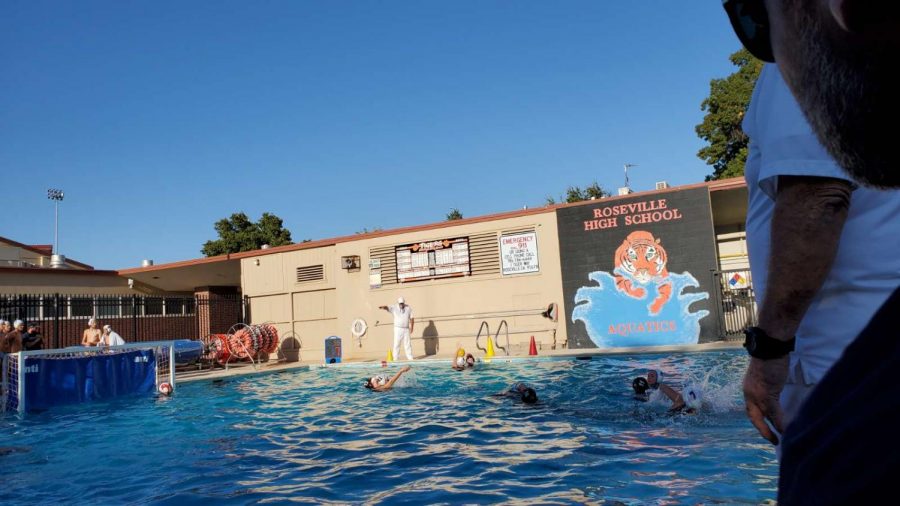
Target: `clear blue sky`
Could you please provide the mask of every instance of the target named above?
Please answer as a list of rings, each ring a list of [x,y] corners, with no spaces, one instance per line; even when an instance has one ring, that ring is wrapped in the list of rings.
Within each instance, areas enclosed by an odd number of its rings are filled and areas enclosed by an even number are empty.
[[[547,195],[559,196],[569,184],[585,186],[595,180],[612,191],[623,184],[623,162],[640,164],[631,171],[632,188],[645,191],[660,179],[679,184],[699,182],[712,170],[695,156],[702,144],[694,132],[711,79],[732,73],[728,55],[740,48],[718,1],[399,1],[167,1],[53,2],[8,0],[0,4],[0,179],[5,192],[0,235],[27,243],[53,242],[53,207],[45,192],[53,186],[65,190],[60,223],[61,254],[103,268],[131,268],[147,257],[159,263],[200,257],[202,242],[215,237],[213,222],[241,210],[255,220],[266,210],[283,218],[295,241],[331,237],[377,227],[389,228],[440,221],[453,206],[468,217],[542,205]]]

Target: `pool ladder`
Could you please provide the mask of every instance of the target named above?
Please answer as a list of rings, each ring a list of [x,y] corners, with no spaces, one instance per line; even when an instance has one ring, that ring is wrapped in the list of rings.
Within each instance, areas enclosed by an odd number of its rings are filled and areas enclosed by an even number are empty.
[[[487,339],[493,339],[494,347],[503,351],[507,357],[509,354],[509,333],[508,324],[504,318],[500,323],[496,332],[493,337],[491,335],[489,325],[486,320],[481,322],[476,338],[476,348],[486,352],[486,348],[480,345],[480,338],[484,330]],[[506,343],[506,347],[501,346],[499,343],[499,335],[501,330],[505,330]]]

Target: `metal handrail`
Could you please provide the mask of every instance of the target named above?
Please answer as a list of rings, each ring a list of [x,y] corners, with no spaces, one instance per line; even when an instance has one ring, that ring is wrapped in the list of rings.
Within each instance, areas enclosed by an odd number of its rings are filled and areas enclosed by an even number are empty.
[[[478,332],[476,336],[476,349],[486,352],[486,348],[482,347],[479,343],[480,336],[482,335],[482,330],[486,328],[487,330],[487,338],[490,339],[491,337],[490,332],[489,325],[487,321],[482,321]]]
[[[510,347],[509,338],[509,328],[506,320],[504,318],[499,325],[496,333],[494,336],[494,343],[496,347],[504,351],[507,356],[509,356],[509,345]],[[504,327],[506,330],[506,347],[500,346],[498,339],[500,332]]]

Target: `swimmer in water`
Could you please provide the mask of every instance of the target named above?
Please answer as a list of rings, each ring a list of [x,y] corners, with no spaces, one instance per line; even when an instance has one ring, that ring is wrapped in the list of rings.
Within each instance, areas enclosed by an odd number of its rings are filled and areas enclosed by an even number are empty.
[[[683,397],[678,391],[666,384],[659,382],[660,373],[654,370],[650,370],[647,374],[647,378],[640,377],[633,379],[632,386],[635,392],[635,398],[642,401],[647,401],[650,397],[650,391],[657,390],[661,392],[672,401],[672,406],[667,410],[671,413],[685,412],[693,413],[695,409],[693,406],[688,406]],[[695,390],[694,394],[697,398],[699,395]],[[699,405],[699,397],[696,404]]]
[[[519,382],[515,384],[506,392],[503,395],[520,398],[524,404],[535,404],[538,399],[536,392],[533,388],[522,382]]]
[[[463,348],[459,347],[457,349],[456,355],[451,364],[451,367],[455,370],[462,371],[468,368],[474,368],[475,362],[475,358],[471,353],[467,354]]]
[[[367,379],[364,386],[368,389],[375,391],[382,392],[390,390],[402,375],[412,368],[409,366],[405,366],[397,372],[393,377],[389,378],[386,376],[380,374]]]

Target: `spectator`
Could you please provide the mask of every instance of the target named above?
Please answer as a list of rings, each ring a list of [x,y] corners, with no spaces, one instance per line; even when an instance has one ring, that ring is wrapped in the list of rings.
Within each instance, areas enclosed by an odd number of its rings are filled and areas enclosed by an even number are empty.
[[[724,3],[739,37],[752,53],[769,61],[777,61],[784,77],[823,145],[855,182],[883,188],[900,188],[900,173],[893,126],[900,111],[894,67],[900,44],[900,19],[897,1],[823,0],[751,2],[728,0]],[[900,393],[883,386],[893,384],[900,361],[900,340],[896,340],[896,316],[900,310],[900,290],[895,290],[805,401],[783,437],[783,458],[779,482],[778,504],[876,504],[895,494],[892,479],[900,468],[900,443],[875,428],[896,426],[900,421]],[[871,226],[896,230],[896,216],[888,221]],[[887,246],[868,240],[882,251],[893,251]],[[761,414],[772,421],[771,409]]]
[[[4,335],[0,336],[0,352],[9,353],[16,353],[22,350],[22,346],[24,329],[24,323],[21,319],[14,322],[14,329],[8,332]]]
[[[43,349],[43,338],[38,327],[33,325],[27,328],[29,329],[22,335],[22,343],[23,349],[27,351],[38,350]]]
[[[84,330],[81,345],[87,347],[96,346],[100,344],[102,333],[98,326],[98,321],[94,318],[90,318],[88,321],[88,328]]]
[[[103,333],[101,338],[100,345],[109,346],[115,346],[124,345],[125,341],[123,339],[119,334],[114,331],[110,325],[103,325]]]

